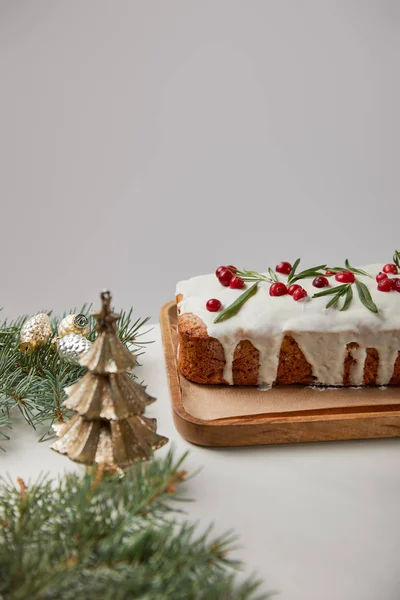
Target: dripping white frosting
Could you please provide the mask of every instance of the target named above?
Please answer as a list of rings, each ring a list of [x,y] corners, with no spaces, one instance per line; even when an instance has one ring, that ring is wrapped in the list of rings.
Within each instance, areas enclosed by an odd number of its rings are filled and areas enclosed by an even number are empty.
[[[184,296],[178,306],[180,314],[193,313],[205,323],[208,335],[219,340],[224,348],[225,356],[224,378],[227,383],[233,384],[232,365],[235,349],[240,340],[249,340],[259,352],[259,384],[271,386],[275,381],[278,367],[280,347],[284,336],[291,335],[296,341],[312,368],[316,382],[325,385],[343,385],[344,360],[347,353],[347,343],[356,342],[359,346],[351,348],[350,353],[355,360],[350,373],[350,383],[355,386],[362,385],[364,364],[367,348],[376,348],[379,356],[377,385],[387,385],[390,381],[400,346],[400,293],[394,291],[386,293],[378,291],[375,276],[382,268],[381,263],[361,267],[374,277],[356,276],[368,287],[373,299],[379,310],[378,314],[369,311],[361,302],[355,289],[353,299],[349,308],[342,312],[334,308],[324,308],[330,297],[310,298],[315,292],[322,291],[312,286],[312,278],[297,282],[308,291],[309,298],[296,303],[291,296],[271,297],[269,293],[270,283],[260,283],[256,294],[243,305],[237,314],[219,323],[213,323],[217,313],[209,312],[206,308],[206,301],[211,298],[218,298],[224,307],[229,305],[243,292],[222,286],[214,274],[198,276],[178,283],[176,293]],[[330,285],[339,285],[332,276]],[[279,275],[281,281],[286,282],[287,276]]]

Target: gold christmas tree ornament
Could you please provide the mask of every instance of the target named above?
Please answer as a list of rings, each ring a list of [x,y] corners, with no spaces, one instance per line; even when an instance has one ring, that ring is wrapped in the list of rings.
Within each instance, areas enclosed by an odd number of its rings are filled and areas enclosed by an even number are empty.
[[[138,460],[149,460],[153,451],[164,445],[168,439],[156,433],[156,421],[143,416],[146,406],[155,400],[145,392],[145,388],[134,381],[128,373],[134,368],[136,361],[134,356],[116,335],[116,326],[119,316],[111,311],[111,294],[105,291],[101,294],[102,310],[95,314],[98,337],[91,346],[79,359],[79,365],[87,367],[88,371],[77,383],[65,389],[67,396],[65,406],[77,413],[70,421],[54,426],[59,439],[53,444],[52,449],[66,455],[74,461],[88,465],[98,464],[109,470],[116,470],[127,467]]]
[[[30,354],[38,348],[46,345],[52,335],[50,319],[48,315],[44,313],[39,313],[25,322],[21,330],[20,339],[20,351],[26,354]]]
[[[55,342],[55,346],[58,353],[62,358],[72,363],[78,363],[82,354],[88,351],[92,344],[87,338],[81,335],[69,334],[62,337],[58,337]]]
[[[63,337],[72,334],[78,335],[82,336],[87,337],[89,333],[89,323],[88,318],[83,314],[82,313],[75,315],[76,314],[71,314],[64,317],[59,325],[57,333],[58,337]]]

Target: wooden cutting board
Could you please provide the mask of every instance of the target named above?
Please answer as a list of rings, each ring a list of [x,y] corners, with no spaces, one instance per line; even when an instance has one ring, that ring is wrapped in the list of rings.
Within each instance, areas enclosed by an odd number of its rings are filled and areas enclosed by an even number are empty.
[[[179,433],[190,442],[205,446],[236,446],[359,439],[386,438],[400,437],[400,387],[384,388],[370,387],[361,389],[347,388],[321,390],[304,386],[278,386],[264,393],[255,387],[219,386],[199,385],[189,381],[179,374],[177,366],[177,317],[176,304],[172,301],[162,307],[160,317],[167,372],[171,394],[174,422]]]

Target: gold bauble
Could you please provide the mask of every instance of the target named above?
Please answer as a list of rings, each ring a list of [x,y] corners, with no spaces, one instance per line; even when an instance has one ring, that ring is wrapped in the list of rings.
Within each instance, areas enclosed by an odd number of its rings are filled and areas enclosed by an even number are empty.
[[[86,337],[89,333],[89,327],[88,318],[83,314],[70,314],[65,317],[61,322],[58,328],[58,337],[63,337],[72,334],[78,335]]]
[[[26,321],[22,328],[20,336],[20,351],[26,354],[30,354],[36,349],[45,345],[49,340],[51,336],[51,324],[48,314],[40,313]]]

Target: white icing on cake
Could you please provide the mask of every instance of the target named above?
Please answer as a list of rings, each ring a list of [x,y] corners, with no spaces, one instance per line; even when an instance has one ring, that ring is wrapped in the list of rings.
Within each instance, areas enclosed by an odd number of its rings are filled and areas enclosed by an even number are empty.
[[[393,291],[387,293],[378,291],[375,276],[382,268],[381,263],[361,267],[374,277],[355,276],[367,286],[379,310],[377,314],[370,311],[362,304],[353,284],[354,295],[350,307],[342,312],[336,308],[324,308],[331,296],[310,299],[312,295],[322,290],[312,287],[312,277],[296,282],[307,290],[309,297],[296,303],[290,295],[275,297],[269,295],[270,283],[264,282],[260,283],[256,294],[243,305],[237,314],[219,323],[213,323],[218,313],[209,312],[206,308],[206,302],[211,298],[220,299],[223,309],[231,304],[243,291],[222,286],[214,274],[198,276],[178,283],[176,293],[184,296],[178,306],[180,314],[193,313],[205,323],[208,335],[219,340],[225,351],[224,380],[232,385],[232,364],[234,351],[239,341],[248,340],[259,350],[259,385],[272,385],[276,378],[281,344],[284,336],[288,333],[295,339],[311,366],[317,382],[324,385],[342,385],[347,343],[356,342],[361,347],[350,350],[357,363],[351,370],[351,384],[355,386],[362,384],[366,348],[376,348],[379,355],[377,385],[389,384],[400,346],[400,293]],[[332,276],[329,280],[332,286],[340,285]],[[279,280],[286,283],[287,276],[279,274]]]

